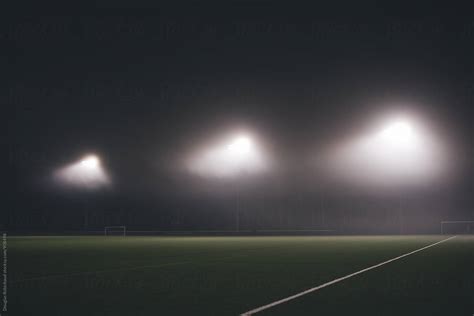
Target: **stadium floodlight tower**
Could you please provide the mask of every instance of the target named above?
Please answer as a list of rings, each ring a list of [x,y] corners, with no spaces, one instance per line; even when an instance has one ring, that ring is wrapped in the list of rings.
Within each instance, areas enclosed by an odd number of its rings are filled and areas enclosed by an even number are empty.
[[[236,173],[241,176],[245,173],[246,165],[249,161],[248,160],[253,149],[253,142],[248,136],[240,135],[234,139],[227,145],[227,149],[229,153],[230,164],[235,165]],[[241,231],[240,230],[240,210],[241,202],[240,200],[241,196],[240,192],[237,192],[237,203],[235,219],[236,223],[235,227],[237,232]]]
[[[87,207],[89,195],[92,191],[95,191],[110,185],[110,179],[98,156],[93,154],[90,154],[85,156],[81,159],[59,169],[54,172],[53,177],[56,182],[63,187],[79,190],[85,193],[83,201],[84,205],[84,230],[88,230],[89,214]]]
[[[404,233],[404,223],[402,205],[402,192],[416,187],[425,187],[439,181],[446,172],[450,162],[448,149],[442,138],[438,138],[436,131],[431,129],[414,115],[400,115],[387,118],[366,134],[356,136],[351,140],[334,147],[333,151],[328,157],[328,164],[331,174],[338,178],[344,179],[357,186],[369,188],[375,192],[398,192],[397,197],[399,216],[399,226],[400,234]]]
[[[379,133],[376,138],[380,152],[378,154],[380,167],[385,168],[385,172],[391,175],[403,176],[409,173],[420,162],[418,153],[420,142],[420,138],[413,126],[407,119],[399,119],[391,122],[386,126]],[[399,224],[399,233],[403,235],[404,229],[404,225],[402,203],[402,194],[398,193],[398,198]]]
[[[58,170],[55,171],[54,176],[55,180],[61,185],[81,189],[95,190],[110,184],[110,180],[100,161],[100,159],[95,155],[90,154],[75,162]]]
[[[223,180],[229,180],[235,183],[244,177],[260,173],[268,168],[268,162],[254,138],[247,133],[240,132],[224,139],[218,143],[204,148],[199,152],[191,157],[188,162],[188,167],[190,171],[202,177]],[[237,205],[235,217],[235,225],[236,231],[240,231],[240,190],[236,188],[237,201]]]

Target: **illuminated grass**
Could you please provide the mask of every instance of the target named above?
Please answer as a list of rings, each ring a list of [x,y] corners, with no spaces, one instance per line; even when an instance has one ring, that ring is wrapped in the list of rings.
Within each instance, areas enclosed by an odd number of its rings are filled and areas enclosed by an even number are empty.
[[[369,237],[54,237],[17,237],[9,239],[9,312],[14,315],[235,315],[311,287],[427,245],[444,238],[440,236],[373,236]],[[460,237],[453,240],[320,291],[262,313],[262,315],[329,315],[373,315],[386,314],[423,315],[445,314],[449,311],[473,313],[474,291],[474,237]]]

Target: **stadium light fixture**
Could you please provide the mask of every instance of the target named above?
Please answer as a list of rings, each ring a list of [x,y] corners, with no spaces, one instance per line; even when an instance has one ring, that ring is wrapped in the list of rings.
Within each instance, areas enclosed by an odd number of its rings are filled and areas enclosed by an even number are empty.
[[[415,137],[413,127],[409,122],[400,120],[401,121],[396,121],[392,123],[382,130],[380,137],[390,145],[406,145],[411,143]]]
[[[261,149],[257,144],[254,138],[246,134],[241,133],[227,138],[221,142],[205,148],[192,157],[188,162],[188,167],[191,172],[200,176],[208,178],[227,179],[234,179],[245,176],[257,174],[267,170],[269,163]],[[235,211],[235,225],[236,231],[240,231],[240,218],[241,198],[238,185],[236,191],[237,207]]]
[[[397,116],[385,121],[364,135],[350,139],[347,143],[339,144],[328,156],[328,172],[332,176],[359,187],[371,188],[375,192],[382,192],[387,190],[396,193],[398,202],[400,234],[404,233],[404,209],[402,205],[404,192],[418,186],[424,186],[440,179],[445,172],[449,161],[443,145],[436,137],[435,131],[427,128],[421,120],[417,120],[415,116]]]
[[[83,158],[69,165],[59,169],[54,172],[53,177],[59,184],[70,187],[89,189],[95,189],[106,186],[110,184],[110,179],[102,166],[99,158],[95,155],[88,155]]]
[[[98,158],[95,155],[91,155],[86,157],[82,160],[81,161],[81,165],[82,165],[86,168],[93,169],[98,167],[100,162]]]
[[[429,130],[419,121],[415,117],[399,116],[386,121],[365,135],[354,138],[348,142],[337,146],[330,154],[328,161],[332,175],[360,185],[376,186],[377,188],[413,185],[429,182],[442,174],[446,164],[446,154],[441,143],[437,140],[433,131]]]
[[[233,152],[238,155],[242,155],[248,153],[251,148],[252,143],[250,139],[248,137],[244,136],[239,136],[230,143],[227,147],[231,152]]]
[[[267,162],[258,146],[253,138],[246,134],[238,134],[228,138],[221,142],[210,146],[201,150],[187,161],[188,169],[193,173],[204,177],[217,178],[228,178],[237,177],[242,174],[252,174],[261,172],[265,170],[267,166]]]

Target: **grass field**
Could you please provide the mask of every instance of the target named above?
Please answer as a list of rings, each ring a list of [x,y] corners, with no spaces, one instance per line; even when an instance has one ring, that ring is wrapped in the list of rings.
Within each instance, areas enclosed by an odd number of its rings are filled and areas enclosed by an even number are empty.
[[[441,240],[448,236],[370,236],[364,237],[344,236],[332,237],[8,237],[8,315],[104,315],[236,315],[420,248]],[[474,315],[474,236],[459,236],[448,241],[262,312],[257,315]]]

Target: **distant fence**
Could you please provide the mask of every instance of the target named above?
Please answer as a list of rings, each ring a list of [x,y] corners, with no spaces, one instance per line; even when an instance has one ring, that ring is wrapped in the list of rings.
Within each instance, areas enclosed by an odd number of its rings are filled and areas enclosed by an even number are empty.
[[[129,236],[280,236],[278,235],[287,236],[293,235],[297,236],[328,235],[337,235],[337,231],[330,229],[325,229],[321,230],[238,230],[240,231],[232,230],[126,230],[126,235]],[[104,230],[90,230],[86,231],[73,231],[51,232],[18,232],[12,233],[9,235],[28,236],[56,236],[63,235],[78,236],[76,235],[87,236],[104,235]]]

